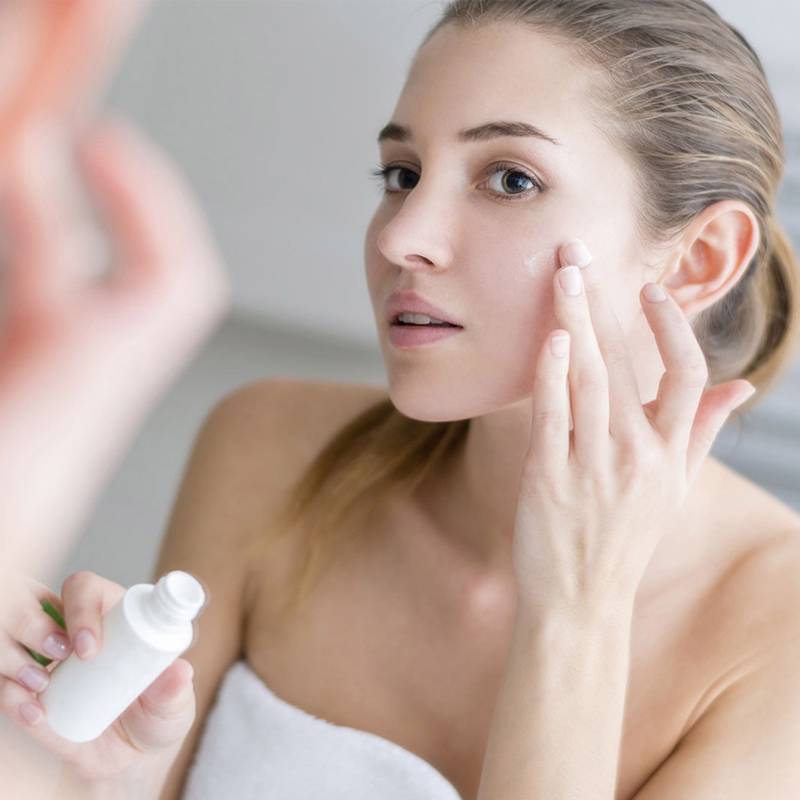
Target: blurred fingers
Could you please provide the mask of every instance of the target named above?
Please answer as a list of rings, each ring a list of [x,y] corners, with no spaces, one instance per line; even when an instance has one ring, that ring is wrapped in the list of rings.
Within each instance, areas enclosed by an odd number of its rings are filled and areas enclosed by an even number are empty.
[[[55,120],[39,118],[33,121],[26,127],[13,153],[9,155],[1,200],[6,245],[3,266],[5,272],[3,280],[9,294],[11,308],[19,316],[33,316],[59,310],[71,297],[70,289],[81,275],[83,265],[81,248],[78,242],[86,217],[85,203],[76,192],[76,176],[71,146],[65,132]]]
[[[198,299],[215,308],[228,304],[228,289],[218,252],[191,186],[165,153],[142,133],[119,117],[107,117],[88,133],[79,145],[79,158],[116,242],[120,258],[119,283],[152,290],[158,293],[171,289],[181,292],[188,302]]]

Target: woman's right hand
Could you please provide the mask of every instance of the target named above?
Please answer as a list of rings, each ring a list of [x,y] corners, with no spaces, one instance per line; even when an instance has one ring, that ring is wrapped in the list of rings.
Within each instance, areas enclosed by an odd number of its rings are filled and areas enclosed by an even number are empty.
[[[212,235],[190,186],[171,160],[150,138],[122,119],[106,117],[85,131],[77,147],[85,178],[103,207],[118,258],[111,276],[99,282],[80,276],[78,266],[90,260],[91,247],[71,227],[70,209],[59,198],[55,165],[69,158],[70,143],[40,129],[4,155],[0,211],[8,224],[2,289],[6,312],[0,332],[0,485],[4,488],[0,508],[0,535],[13,568],[43,578],[66,556],[102,489],[155,402],[197,354],[227,312],[230,289]]]
[[[195,702],[192,667],[185,659],[178,659],[97,739],[84,743],[69,742],[50,730],[46,721],[46,712],[36,696],[46,687],[50,672],[74,651],[76,656],[89,661],[102,645],[102,618],[125,593],[124,587],[91,572],[83,571],[69,576],[64,583],[61,598],[39,582],[19,573],[0,574],[0,711],[23,731],[56,756],[74,773],[90,782],[107,783],[123,779],[130,769],[163,769],[164,760],[175,758],[195,719]],[[67,628],[66,632],[41,608],[43,599],[49,602],[63,615]],[[25,648],[54,659],[50,665],[42,667]],[[95,638],[95,648],[84,654],[85,630]]]

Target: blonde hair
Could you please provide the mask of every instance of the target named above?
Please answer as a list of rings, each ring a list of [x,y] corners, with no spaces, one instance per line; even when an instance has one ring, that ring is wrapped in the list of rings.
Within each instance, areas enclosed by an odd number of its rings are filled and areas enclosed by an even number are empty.
[[[721,300],[691,320],[709,366],[709,386],[741,377],[753,383],[758,393],[732,416],[742,416],[776,384],[796,358],[800,340],[800,264],[789,240],[775,218],[775,204],[785,160],[779,114],[760,60],[741,34],[700,0],[452,0],[419,49],[445,26],[471,27],[506,21],[533,27],[561,41],[598,75],[592,110],[597,125],[636,165],[640,237],[649,244],[667,246],[706,208],[722,200],[741,200],[756,214],[761,234],[758,250],[743,277]],[[371,514],[391,498],[412,490],[466,438],[470,420],[434,423],[408,419],[387,400],[364,412],[335,435],[297,483],[271,525],[272,535],[284,535],[300,523],[308,526],[309,544],[285,611],[291,613],[308,597],[324,556],[329,555],[344,532],[365,531]]]

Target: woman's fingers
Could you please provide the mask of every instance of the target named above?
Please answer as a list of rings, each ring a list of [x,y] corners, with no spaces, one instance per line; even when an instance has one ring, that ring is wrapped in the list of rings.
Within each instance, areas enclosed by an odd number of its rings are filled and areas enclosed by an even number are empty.
[[[187,660],[179,658],[147,688],[133,705],[115,722],[126,740],[138,750],[145,753],[157,751],[172,747],[183,740],[191,727],[196,714],[196,704],[193,681],[194,670]]]
[[[560,249],[560,261],[563,268],[572,265],[580,267],[586,299],[590,312],[592,327],[607,374],[609,406],[609,432],[613,438],[634,437],[641,429],[643,418],[639,389],[625,334],[603,284],[603,275],[593,261],[590,253],[583,243],[576,239]]]
[[[72,766],[78,773],[93,781],[104,781],[115,777],[144,755],[158,757],[175,754],[192,725],[196,714],[192,665],[183,659],[177,659],[99,739],[87,743],[73,743],[57,735],[47,724],[47,712],[38,699],[39,690],[29,687],[22,678],[32,676],[40,667],[24,672],[33,662],[19,641],[8,635],[8,628],[23,628],[18,640],[28,640],[40,650],[46,649],[36,639],[42,636],[41,619],[57,624],[41,606],[41,599],[51,599],[52,593],[15,572],[4,582],[0,574],[0,601],[9,600],[8,604],[0,603],[3,619],[4,641],[0,647],[0,662],[4,666],[0,675],[0,712],[41,746]],[[78,572],[66,579],[62,588],[65,624],[72,634],[91,629],[97,635],[98,647],[102,641],[100,619],[125,593],[124,587],[90,572]],[[80,646],[75,639],[75,650],[80,658]],[[48,597],[34,597],[37,592]],[[51,600],[54,607],[62,604]],[[38,627],[39,634],[30,633]]]
[[[0,711],[14,724],[24,729],[38,727],[44,721],[46,713],[33,692],[15,680],[2,676],[0,680]]]
[[[50,677],[49,672],[35,661],[26,650],[17,646],[9,648],[8,659],[4,666],[8,665],[9,677],[34,694],[38,694],[44,691],[49,683]]]
[[[55,121],[40,119],[26,126],[5,166],[2,199],[6,244],[4,256],[4,286],[8,292],[10,309],[17,318],[51,313],[72,297],[69,288],[75,284],[75,265],[71,255],[73,249],[70,239],[75,229],[76,205],[68,142]]]
[[[93,0],[64,0],[56,5],[61,12],[53,17],[48,34],[48,46],[31,81],[24,86],[27,104],[51,109],[55,113],[75,118],[79,124],[94,114],[101,96],[117,71],[117,65],[125,53],[129,43],[152,4],[152,0],[126,0],[122,2],[97,2]]]
[[[62,748],[54,751],[60,754],[67,753],[55,735],[42,725],[47,713],[37,697],[49,683],[50,672],[38,663],[27,649],[61,662],[75,652],[78,657],[85,657],[83,632],[90,631],[96,638],[96,648],[88,657],[92,657],[102,640],[102,617],[124,593],[124,587],[95,574],[85,571],[72,574],[63,582],[61,599],[43,586],[21,575],[11,576],[14,587],[2,599],[7,603],[3,621],[3,642],[0,651],[0,711],[16,724],[26,729],[41,743],[52,749],[55,744]],[[67,629],[62,628],[41,606],[45,599],[63,616]]]
[[[601,279],[585,246],[577,240],[562,247],[558,257],[563,267],[556,279],[556,314],[562,325],[572,336],[569,378],[572,412],[575,423],[575,450],[590,459],[593,452],[598,455],[604,433],[620,438],[637,436],[642,418],[648,418],[664,440],[686,450],[693,443],[687,461],[687,468],[693,468],[707,455],[717,434],[742,394],[742,388],[738,386],[708,394],[698,412],[708,380],[708,369],[704,354],[688,321],[678,305],[655,284],[644,286],[641,300],[648,323],[653,331],[665,369],[656,400],[642,408],[637,381],[623,331],[604,290]],[[609,423],[603,428],[603,418],[607,411]]]
[[[61,601],[44,586],[19,573],[5,571],[0,577],[3,586],[0,598],[0,606],[3,610],[0,616],[0,677],[16,682],[35,694],[44,690],[49,680],[49,673],[45,667],[51,662],[65,659],[72,651],[66,631],[43,609],[42,601],[48,601],[57,611]]]
[[[570,390],[570,402],[574,427],[573,438],[576,457],[586,463],[605,463],[609,437],[609,401],[608,374],[602,358],[593,327],[580,269],[574,266],[561,269],[554,277],[555,304],[556,316],[562,328],[570,334],[570,359],[568,379]]]
[[[164,300],[167,289],[170,307],[178,296],[186,308],[205,305],[217,309],[228,300],[228,288],[217,249],[191,187],[183,176],[156,144],[121,118],[107,116],[78,144],[78,156],[116,242],[120,260],[116,283],[121,290],[127,287],[145,289],[155,302]]]
[[[52,731],[46,723],[47,713],[35,695],[16,682],[0,676],[0,712],[41,746],[59,758],[66,760],[72,758],[83,745],[70,742]]]
[[[7,619],[5,634],[23,647],[34,651],[50,659],[62,660],[70,654],[71,648],[69,639],[65,631],[41,608],[41,602],[31,595],[28,602],[20,604],[19,599]],[[36,663],[32,656],[31,663]]]
[[[693,484],[700,466],[709,453],[720,431],[729,418],[731,413],[753,395],[756,390],[748,381],[736,380],[713,387],[706,392],[701,399],[692,429],[686,459],[687,487]]]
[[[43,720],[44,712],[36,697],[49,683],[50,672],[31,653],[36,653],[46,657],[47,663],[63,660],[72,652],[66,632],[44,609],[42,603],[46,601],[59,611],[61,606],[60,599],[45,586],[19,572],[5,571],[0,576],[0,711],[19,726],[36,726]]]
[[[62,598],[69,637],[76,654],[81,659],[89,660],[96,654],[102,644],[102,618],[125,592],[124,587],[88,571],[82,571],[71,575],[62,584]]]
[[[72,142],[65,126],[56,119],[40,119],[29,125],[10,157],[1,200],[7,240],[5,284],[14,316],[35,319],[50,317],[55,311],[78,312],[77,295],[100,288],[139,304],[144,300],[170,317],[183,314],[194,327],[197,319],[217,321],[227,307],[230,291],[220,255],[192,189],[180,172],[152,141],[119,117],[107,117],[85,132],[79,142]],[[108,267],[114,257],[112,287],[90,284]],[[95,201],[92,209],[88,189]]]
[[[640,298],[647,321],[653,332],[665,370],[661,379],[651,421],[664,440],[686,451],[701,398],[707,386],[709,374],[705,357],[693,331],[681,308],[656,284],[651,283],[643,287]]]
[[[559,329],[552,334],[541,350],[536,368],[535,389],[532,399],[531,453],[546,455],[548,464],[558,470],[567,467],[570,441],[569,432],[569,417],[570,401],[567,380],[570,361],[570,337],[568,332]]]

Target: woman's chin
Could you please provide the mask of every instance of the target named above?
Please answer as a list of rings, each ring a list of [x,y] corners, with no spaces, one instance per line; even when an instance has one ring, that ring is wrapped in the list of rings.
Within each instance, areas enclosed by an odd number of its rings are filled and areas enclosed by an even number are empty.
[[[412,419],[429,422],[446,422],[471,419],[502,409],[506,404],[494,391],[488,392],[486,382],[482,381],[480,386],[464,381],[457,384],[443,376],[426,380],[415,380],[407,376],[393,379],[390,372],[388,387],[389,396],[395,407],[405,416]]]
[[[446,422],[471,418],[473,415],[464,402],[450,394],[451,390],[446,387],[416,387],[412,390],[395,386],[390,383],[389,388],[389,394],[393,404],[404,416],[420,421],[433,422]]]

